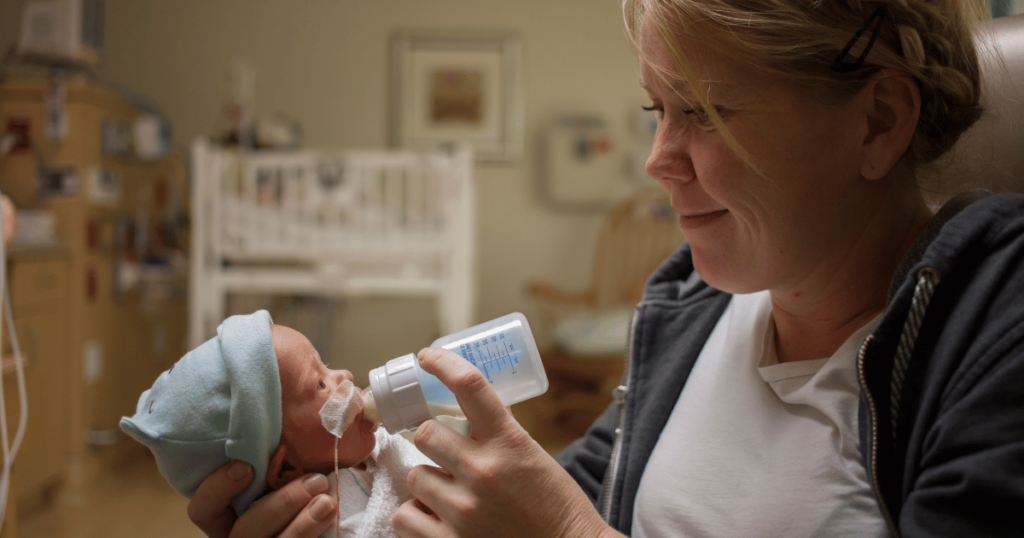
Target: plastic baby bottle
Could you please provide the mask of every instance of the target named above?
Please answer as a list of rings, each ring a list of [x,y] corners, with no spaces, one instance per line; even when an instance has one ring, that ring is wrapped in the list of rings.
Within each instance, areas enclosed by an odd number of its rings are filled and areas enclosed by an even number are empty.
[[[435,340],[430,346],[443,348],[454,352],[473,364],[486,376],[505,405],[511,405],[544,393],[548,387],[548,381],[529,325],[524,315],[516,312]],[[453,393],[437,378],[421,369],[416,355],[412,353],[395,359],[369,372],[370,390],[364,394],[364,409],[365,417],[383,424],[390,434],[416,429],[424,421],[441,415],[464,416]]]

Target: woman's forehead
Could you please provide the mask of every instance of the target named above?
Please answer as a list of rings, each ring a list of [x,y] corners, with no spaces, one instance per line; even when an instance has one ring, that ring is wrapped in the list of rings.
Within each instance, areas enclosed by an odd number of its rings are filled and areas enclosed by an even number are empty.
[[[725,96],[741,91],[750,84],[756,75],[730,61],[723,55],[684,36],[673,36],[673,45],[693,70],[700,83],[707,92]],[[643,32],[641,37],[640,86],[649,92],[655,86],[663,87],[685,96],[694,95],[690,82],[684,75],[677,57],[656,31]]]
[[[717,104],[741,99],[762,85],[755,84],[753,77],[747,78],[722,74],[718,70],[716,74],[712,74],[706,70],[699,70],[698,74],[704,93]],[[657,72],[653,69],[647,69],[641,68],[641,75],[639,79],[639,86],[650,94],[658,94],[662,92],[669,92],[682,97],[687,100],[697,101],[697,93],[693,91],[689,81],[685,80],[682,75],[676,72]]]

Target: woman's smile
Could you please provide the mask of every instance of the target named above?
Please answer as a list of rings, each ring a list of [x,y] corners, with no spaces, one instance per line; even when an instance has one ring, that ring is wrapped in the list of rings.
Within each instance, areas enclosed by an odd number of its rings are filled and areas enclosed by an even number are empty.
[[[692,231],[713,224],[728,213],[728,210],[724,209],[710,212],[687,215],[680,214],[679,222],[681,227],[684,232]]]

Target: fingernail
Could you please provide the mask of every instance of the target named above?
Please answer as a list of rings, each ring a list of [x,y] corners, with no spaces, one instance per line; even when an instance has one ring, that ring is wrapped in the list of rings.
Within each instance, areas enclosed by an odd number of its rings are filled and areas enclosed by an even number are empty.
[[[320,522],[324,521],[332,513],[334,508],[332,500],[327,496],[321,496],[313,505],[309,510],[310,517],[315,521]]]
[[[326,492],[329,487],[327,477],[321,474],[316,474],[303,481],[303,486],[305,490],[309,495],[314,496],[318,494]]]
[[[226,473],[229,479],[236,481],[248,475],[252,468],[252,466],[246,462],[242,461],[234,461],[228,468]]]

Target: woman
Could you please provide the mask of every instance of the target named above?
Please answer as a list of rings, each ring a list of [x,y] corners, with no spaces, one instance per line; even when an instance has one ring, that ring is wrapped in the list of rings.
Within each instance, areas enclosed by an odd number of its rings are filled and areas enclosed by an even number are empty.
[[[416,434],[417,447],[441,467],[417,467],[407,480],[415,498],[394,516],[399,536],[786,536],[1013,535],[1022,528],[1012,509],[1024,501],[1024,310],[1018,299],[1024,291],[1024,197],[971,195],[955,199],[933,215],[936,186],[925,183],[923,169],[947,151],[980,114],[978,63],[968,25],[973,16],[966,0],[904,0],[893,2],[770,0],[625,0],[626,22],[640,59],[641,82],[660,121],[647,171],[669,191],[688,242],[653,274],[633,319],[628,370],[614,403],[583,438],[553,460],[521,429],[473,367],[440,349],[421,352],[421,365],[455,390],[473,426],[469,439],[430,420]],[[279,495],[235,527],[236,536],[270,536],[290,523],[282,536],[316,536],[304,505],[311,497],[298,494],[290,509]],[[192,502],[218,502],[231,490],[211,482]],[[261,517],[266,534],[239,531]],[[209,531],[217,510],[193,520]]]

